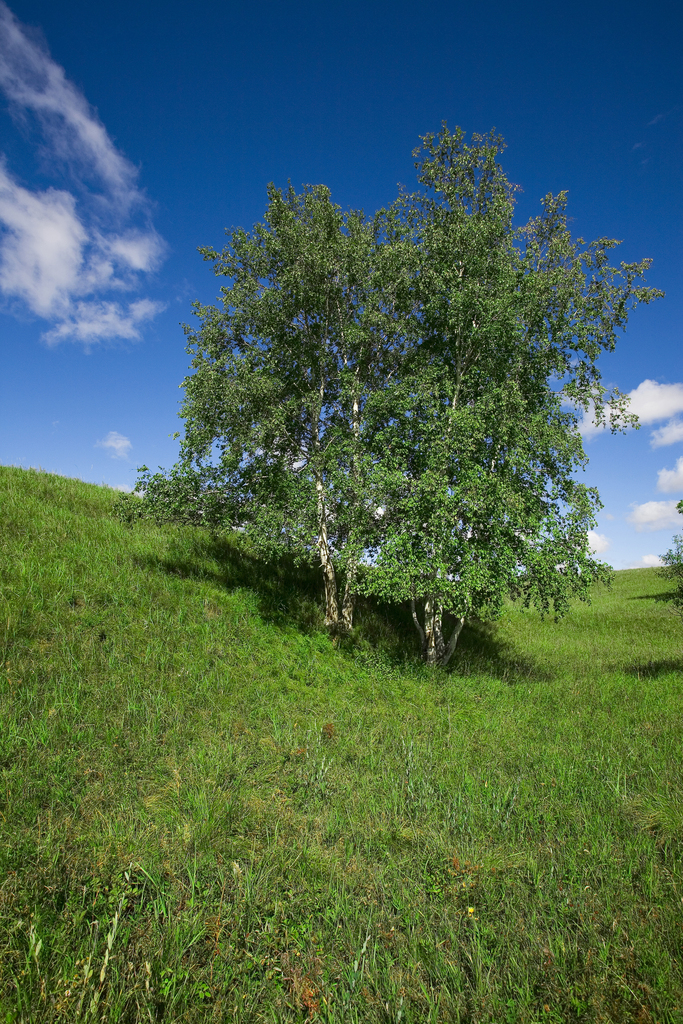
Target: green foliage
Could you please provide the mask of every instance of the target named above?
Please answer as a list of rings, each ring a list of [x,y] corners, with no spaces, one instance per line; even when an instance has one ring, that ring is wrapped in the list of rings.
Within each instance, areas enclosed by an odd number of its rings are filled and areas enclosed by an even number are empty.
[[[683,617],[683,535],[675,535],[672,540],[673,545],[662,558],[666,566],[660,570],[663,577],[676,583],[676,590],[671,599],[673,606]],[[679,512],[683,515],[683,500],[677,506]]]
[[[560,622],[508,603],[498,623],[466,625],[449,671],[436,675],[422,665],[405,609],[360,602],[354,634],[335,646],[323,628],[319,573],[253,557],[240,534],[214,538],[207,530],[143,521],[132,531],[109,515],[118,497],[113,491],[42,473],[0,467],[0,654],[0,1020],[52,1024],[62,1021],[236,1021],[417,1022],[659,1021],[677,1024],[683,1002],[680,921],[683,880],[680,716],[683,709],[682,625],[667,611],[671,589],[655,569],[618,572],[611,590],[595,586],[592,605],[579,604]]]

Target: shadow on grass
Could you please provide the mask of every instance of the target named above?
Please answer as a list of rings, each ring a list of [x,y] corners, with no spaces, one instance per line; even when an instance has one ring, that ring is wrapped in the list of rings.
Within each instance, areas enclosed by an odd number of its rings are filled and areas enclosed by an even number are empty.
[[[664,591],[656,594],[634,595],[628,597],[628,600],[635,601],[644,601],[667,602],[671,602],[676,593],[675,589],[668,591]]]
[[[665,659],[631,664],[626,666],[624,670],[627,673],[640,679],[651,679],[666,675],[673,672],[683,672],[683,657],[676,659]]]
[[[474,620],[464,627],[453,658],[451,671],[458,675],[476,675],[487,674],[513,685],[517,683],[532,681],[548,681],[553,678],[551,674],[544,670],[531,658],[522,654],[509,642],[502,639],[498,634],[496,623]]]
[[[146,567],[185,579],[206,580],[227,591],[246,589],[257,596],[259,612],[263,620],[284,628],[293,627],[306,634],[324,631],[324,605],[322,577],[318,566],[298,563],[293,557],[284,554],[266,560],[255,555],[237,538],[218,538],[207,535],[173,547],[165,557],[149,556],[137,561]],[[391,604],[360,596],[356,600],[353,633],[340,641],[340,648],[351,653],[363,654],[370,658],[380,656],[384,664],[395,667],[421,663],[419,640],[408,603]],[[513,684],[518,681],[545,680],[551,677],[497,636],[495,624],[473,620],[465,625],[447,671],[459,676],[490,675]],[[456,620],[446,613],[444,624],[445,635],[449,637]]]
[[[324,629],[324,616],[320,600],[322,585],[318,570],[311,566],[296,564],[294,558],[283,555],[275,559],[265,560],[251,553],[235,538],[212,537],[208,535],[192,538],[191,542],[172,546],[165,557],[150,555],[136,558],[141,567],[164,572],[177,578],[207,581],[226,591],[246,589],[256,594],[259,605],[259,613],[264,620],[283,626],[292,624],[306,634]]]
[[[446,669],[447,673],[462,677],[488,675],[512,683],[531,680],[546,680],[551,677],[539,668],[531,659],[523,657],[498,635],[495,622],[472,620],[464,626],[455,651]],[[409,604],[388,604],[361,598],[357,603],[355,636],[348,642],[350,646],[368,644],[382,651],[384,659],[395,665],[421,664],[420,641],[413,622]],[[457,620],[447,613],[444,617],[444,636],[449,638]]]

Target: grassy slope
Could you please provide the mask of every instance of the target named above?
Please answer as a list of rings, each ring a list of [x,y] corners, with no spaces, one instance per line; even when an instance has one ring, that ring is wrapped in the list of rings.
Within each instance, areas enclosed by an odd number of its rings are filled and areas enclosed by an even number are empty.
[[[667,585],[653,569],[618,573],[615,586],[558,624],[512,607],[500,625],[466,630],[452,672],[431,673],[415,662],[411,625],[401,612],[361,608],[357,637],[337,651],[321,631],[316,577],[257,566],[234,545],[188,530],[121,527],[109,517],[114,492],[45,474],[0,467],[0,722],[0,1021],[244,1021],[661,1021],[683,1021],[682,912],[683,789],[682,785],[683,627],[664,601]]]

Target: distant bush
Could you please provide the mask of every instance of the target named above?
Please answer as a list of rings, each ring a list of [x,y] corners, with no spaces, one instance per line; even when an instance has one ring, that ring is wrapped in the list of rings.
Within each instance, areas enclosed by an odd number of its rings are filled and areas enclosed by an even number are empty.
[[[678,612],[683,616],[683,534],[673,537],[673,546],[662,556],[665,564],[660,571],[665,578],[676,582],[677,588],[671,598],[672,603]],[[683,502],[681,502],[678,509],[682,511]]]

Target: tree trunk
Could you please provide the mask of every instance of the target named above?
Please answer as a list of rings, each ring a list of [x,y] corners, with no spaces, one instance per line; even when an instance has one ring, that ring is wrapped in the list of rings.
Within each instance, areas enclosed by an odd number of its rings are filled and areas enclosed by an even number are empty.
[[[316,483],[318,514],[318,547],[324,579],[326,608],[324,624],[336,632],[339,626],[339,609],[336,574],[329,550],[327,532],[327,516],[324,498],[323,483],[321,476],[316,473]]]
[[[442,633],[442,605],[432,596],[425,598],[425,625],[424,630],[425,636],[424,659],[428,665],[433,666],[440,665],[445,651],[445,645]]]
[[[353,618],[355,602],[355,594],[354,590],[357,571],[357,566],[354,560],[349,563],[342,605],[341,620],[341,629],[347,633],[351,631],[353,624]]]
[[[326,548],[321,550],[321,563],[323,570],[326,609],[325,616],[325,625],[336,631],[339,623],[339,609],[337,595],[337,587],[335,569],[329,557],[329,552]]]
[[[421,646],[421,654],[424,659],[426,648],[426,643],[425,634],[417,616],[415,600],[414,597],[411,601],[411,609],[413,621],[420,638]]]
[[[423,628],[418,619],[414,599],[411,600],[411,610],[413,620],[421,640],[422,656],[425,663],[433,667],[446,667],[456,647],[457,641],[465,622],[464,616],[458,618],[449,642],[446,644],[443,634],[442,622],[443,614],[443,605],[433,595],[424,599],[424,613],[425,623]]]
[[[355,585],[358,566],[356,558],[352,555],[347,565],[346,580],[341,613],[341,630],[347,634],[352,630],[355,601]],[[355,485],[355,501],[359,502],[359,477],[360,419],[360,405],[357,388],[359,369],[357,365],[355,376],[355,385],[352,406],[352,428],[354,440],[354,445],[352,463],[352,473]]]
[[[465,616],[463,616],[458,618],[446,650],[445,650],[441,664],[445,667],[448,663],[453,653],[454,653],[459,636],[465,623]]]

